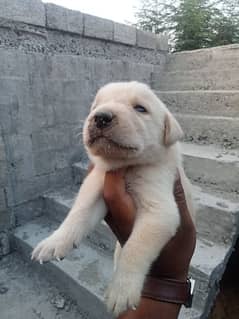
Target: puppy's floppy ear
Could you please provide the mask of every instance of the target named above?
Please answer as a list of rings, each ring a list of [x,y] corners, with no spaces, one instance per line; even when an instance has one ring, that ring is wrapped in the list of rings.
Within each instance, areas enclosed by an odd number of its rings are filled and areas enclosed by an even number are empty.
[[[166,113],[164,123],[164,142],[165,146],[169,146],[175,143],[181,139],[183,138],[184,134],[179,124],[175,118],[170,112]]]

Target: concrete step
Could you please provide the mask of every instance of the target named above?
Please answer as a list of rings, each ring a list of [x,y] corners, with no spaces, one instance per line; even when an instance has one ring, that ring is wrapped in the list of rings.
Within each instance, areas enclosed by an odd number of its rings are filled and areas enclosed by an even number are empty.
[[[234,90],[229,91],[223,90],[212,91],[212,90],[207,91],[203,90],[192,90],[190,91],[158,91],[154,92],[160,97],[160,99],[164,102],[171,112],[176,113],[183,113],[199,115],[220,116],[234,117],[239,115],[239,90]]]
[[[62,261],[58,262],[54,261],[47,263],[42,266],[37,263],[34,264],[40,272],[45,276],[47,275],[52,282],[68,293],[70,297],[76,300],[87,318],[111,318],[106,312],[102,302],[104,291],[112,273],[112,258],[91,246],[87,241],[85,241]],[[215,297],[217,290],[217,283],[220,279],[224,270],[228,258],[231,252],[230,248],[224,245],[219,245],[202,239],[197,241],[197,247],[191,263],[190,274],[196,279],[195,296],[190,318],[200,318],[200,314],[207,315]],[[39,241],[48,236],[57,228],[58,224],[45,217],[40,217],[16,229],[14,236],[14,243],[18,251],[30,261],[29,257],[32,250]],[[186,310],[179,318],[188,318],[189,314]]]
[[[213,190],[219,190],[227,192],[233,192],[238,193],[239,189],[239,150],[228,150],[212,145],[201,145],[190,143],[181,143],[181,147],[184,158],[184,166],[187,174],[191,181],[202,186],[207,185],[205,186],[213,187]],[[73,178],[76,185],[80,185],[82,180],[86,176],[88,164],[84,162],[73,163],[72,170],[73,168]]]
[[[152,73],[152,88],[156,90],[167,91],[174,90],[172,91],[197,90],[238,90],[239,84],[239,69],[232,68],[226,69],[222,67],[220,68],[207,69],[197,70],[188,70],[186,67],[185,70],[179,71],[171,71],[169,72],[165,71],[157,73],[156,72]]]
[[[232,241],[238,226],[239,203],[231,201],[230,199],[224,199],[222,196],[218,197],[210,193],[203,191],[201,187],[195,186],[193,195],[198,209],[197,218],[197,231],[199,236],[218,243],[225,244],[230,244]],[[76,190],[65,188],[57,192],[53,192],[43,195],[45,213],[49,215],[53,219],[61,222],[65,217],[72,205],[76,194]],[[97,228],[97,229],[88,236],[89,241],[97,248],[103,250],[105,254],[111,255],[114,250],[115,244],[115,238],[106,224],[103,221]],[[212,233],[211,225],[214,224],[214,230]]]
[[[239,129],[239,117],[231,117],[196,115],[184,114],[180,113],[176,113],[175,115],[179,122],[185,134],[184,142],[191,142],[204,145],[213,144],[219,145],[227,148],[234,149],[238,149],[239,145],[239,137],[238,133]]]
[[[191,181],[201,185],[202,186],[207,185],[213,187],[213,190],[220,190],[228,192],[233,192],[238,193],[239,189],[239,151],[235,149],[236,150],[226,150],[222,148],[218,147],[214,145],[199,145],[191,143],[182,143],[182,151],[184,155],[184,164],[185,170]]]
[[[91,319],[112,318],[107,312],[103,303],[103,297],[105,289],[112,275],[113,264],[112,259],[95,250],[86,243],[82,243],[79,249],[73,250],[62,262],[52,261],[43,265],[34,262],[35,269],[40,272],[42,276],[47,277],[55,285],[62,289],[72,298],[76,300],[84,318]],[[58,224],[44,217],[40,217],[32,221],[27,224],[16,229],[14,236],[14,244],[17,250],[21,253],[24,258],[30,262],[30,254],[32,250],[39,241],[48,236],[57,228]],[[195,308],[187,309],[183,307],[180,314],[179,319],[199,319],[201,312]]]
[[[58,222],[62,222],[66,216],[72,206],[78,190],[77,188],[67,187],[60,190],[52,192],[45,193],[43,196],[44,205],[44,209],[45,213],[49,218]],[[87,237],[88,242],[96,249],[101,250],[105,255],[112,256],[115,248],[116,239],[109,228],[105,222],[100,223],[93,233],[92,231]]]
[[[165,67],[166,71],[177,71],[190,70],[215,69],[213,70],[219,69],[223,67],[225,68],[232,69],[239,68],[239,47],[238,43],[233,45],[230,45],[212,48],[195,50],[191,51],[187,51],[176,53],[169,55],[167,63]]]
[[[108,282],[111,277],[113,266],[112,259],[106,256],[99,251],[91,247],[87,242],[83,242],[80,247],[80,249],[74,249],[62,262],[53,261],[41,265],[35,262],[36,269],[41,272],[43,276],[47,276],[52,283],[62,289],[73,299],[77,301],[84,318],[99,319],[112,318],[107,312],[103,302],[103,295]],[[14,243],[18,251],[30,262],[30,255],[32,250],[39,241],[47,237],[57,228],[58,224],[44,217],[40,217],[16,229],[14,236]]]
[[[75,184],[75,185],[79,185],[83,182],[82,181],[87,174],[88,166],[89,166],[88,162],[84,161],[79,162],[73,163],[72,168],[72,177]]]
[[[194,186],[194,198],[197,210],[197,217],[196,221],[197,229],[198,236],[202,238],[216,243],[221,244],[231,245],[233,241],[235,236],[239,230],[239,202],[235,202],[229,199],[224,198],[225,193],[223,193],[222,197],[218,197],[212,193],[205,192],[201,187]]]

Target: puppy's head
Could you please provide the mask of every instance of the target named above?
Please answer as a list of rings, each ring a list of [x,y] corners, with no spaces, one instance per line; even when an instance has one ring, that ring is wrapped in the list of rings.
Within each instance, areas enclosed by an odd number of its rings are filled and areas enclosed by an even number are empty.
[[[161,101],[157,97],[147,85],[137,82],[125,82],[121,83],[112,83],[105,86],[99,90],[92,105],[90,113],[85,122],[83,132],[84,143],[90,155],[100,157],[106,161],[118,160],[125,161],[125,164],[145,162],[160,153],[164,149],[169,147],[176,142],[182,137],[183,133],[179,125],[176,120]]]

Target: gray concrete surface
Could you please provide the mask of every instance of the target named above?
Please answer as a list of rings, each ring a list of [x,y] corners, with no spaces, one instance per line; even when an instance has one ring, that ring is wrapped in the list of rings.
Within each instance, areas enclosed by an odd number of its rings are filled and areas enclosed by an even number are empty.
[[[201,49],[197,50],[180,52],[173,54],[168,57],[168,62],[165,69],[167,71],[178,71],[193,70],[197,71],[204,70],[215,70],[223,68],[231,69],[232,70],[239,67],[239,61],[238,57],[239,51],[239,45],[237,44],[230,45],[205,49]]]
[[[52,276],[51,284],[60,288],[64,287],[64,291],[74,300],[76,300],[81,310],[87,317],[94,318],[112,318],[105,311],[105,307],[103,304],[103,293],[111,276],[112,268],[112,256],[106,255],[97,250],[97,253],[87,240],[85,244],[83,243],[76,249],[66,257],[63,261],[59,262],[54,261],[41,265],[34,263],[33,266],[43,275],[47,272],[48,276]],[[57,224],[51,221],[47,218],[38,218],[21,227],[17,228],[14,238],[18,251],[28,260],[30,252],[39,240],[50,234],[56,228]],[[189,318],[194,319],[199,318],[200,311],[195,308],[187,310],[183,309],[180,319]],[[206,252],[207,256],[211,261],[211,266],[218,262],[218,258],[213,258],[208,248],[208,243],[199,243],[198,250],[202,249]],[[204,268],[204,280],[208,283],[208,272],[210,275],[210,267]],[[204,303],[203,295],[200,302]],[[206,289],[201,283],[201,289]],[[195,272],[194,277],[199,275]]]
[[[66,294],[64,289],[60,290],[48,280],[46,273],[42,271],[40,274],[27,262],[23,260],[21,255],[16,252],[1,259],[0,278],[0,297],[1,319],[69,319],[91,319],[77,304],[75,300],[72,299]],[[179,319],[199,319],[199,313],[194,309],[188,309],[182,308]]]
[[[9,19],[11,20],[24,22],[30,24],[38,25],[41,26],[45,26],[45,12],[44,5],[41,0],[21,0],[19,3],[19,0],[1,0],[0,3],[0,18]]]
[[[217,91],[207,90],[193,90],[189,91],[161,91],[155,92],[169,108],[171,112],[178,113],[184,113],[196,115],[199,114],[203,115],[216,116],[236,117],[239,113],[239,91],[237,90],[232,91],[222,90]]]
[[[64,290],[60,290],[58,289],[50,283],[46,274],[40,276],[29,264],[23,260],[21,255],[17,253],[14,253],[5,257],[0,260],[0,299],[1,319],[66,319],[90,319],[77,306],[75,302],[66,295]]]
[[[204,145],[213,144],[223,148],[224,147],[230,149],[238,149],[239,143],[238,126],[239,128],[239,117],[227,117],[217,116],[195,115],[180,113],[175,114],[185,134],[184,141]]]
[[[119,42],[130,45],[136,45],[136,32],[137,32],[136,28],[130,27],[126,25],[119,23],[114,23],[114,27],[113,40],[117,42]]]
[[[98,228],[98,234],[88,237],[85,244],[82,244],[79,250],[75,250],[67,259],[60,263],[55,262],[46,264],[45,268],[54,279],[54,284],[63,285],[65,291],[78,300],[79,305],[87,311],[89,305],[96,296],[101,300],[102,290],[108,278],[112,264],[107,262],[111,260],[113,252],[108,250],[107,246],[112,245],[112,239],[109,235],[109,231],[106,231],[106,226],[102,225],[102,229]],[[217,282],[222,274],[226,265],[227,260],[230,255],[231,247],[231,240],[226,240],[222,243],[207,240],[205,236],[198,238],[196,250],[191,264],[190,271],[191,275],[197,280],[194,303],[194,307],[205,314],[211,306],[213,299],[208,298],[208,294],[212,289],[217,290]],[[40,240],[45,237],[57,227],[57,223],[52,222],[49,218],[45,217],[36,219],[16,229],[14,237],[17,248],[22,254],[28,258],[30,251],[36,244]],[[85,273],[82,278],[77,277],[78,272],[83,269],[91,271],[90,264],[97,261],[101,266],[97,268],[100,273],[97,277],[100,281],[98,286],[94,280],[93,286],[87,282],[92,279],[93,273]],[[60,204],[58,202],[58,206],[53,207],[52,205],[48,208],[55,209],[55,219],[59,219],[58,213]],[[97,306],[92,311],[91,316],[95,316],[94,311],[99,312],[100,303],[94,302]],[[220,237],[221,229],[214,228],[214,232]],[[67,203],[61,198],[62,206],[64,202],[70,205],[69,197]],[[89,293],[85,293],[85,289],[89,289]],[[211,206],[214,205],[212,199]],[[105,245],[108,241],[110,244]],[[220,208],[222,211],[226,209]],[[207,204],[210,201],[206,200]],[[213,209],[210,213],[213,214]],[[81,291],[84,291],[83,296]],[[37,264],[38,267],[43,268]]]
[[[46,16],[46,26],[49,28],[60,30],[65,30],[65,31],[79,34],[83,34],[84,25],[83,22],[83,15],[81,12],[67,9],[56,5],[51,3],[47,3],[45,4]]]
[[[47,56],[40,54],[27,54],[15,51],[0,50],[1,61],[0,66],[1,75],[0,88],[0,120],[4,142],[3,148],[8,152],[1,154],[1,176],[0,187],[7,201],[8,207],[16,207],[36,198],[46,189],[52,187],[56,188],[60,186],[71,182],[71,170],[70,165],[73,158],[81,158],[85,156],[78,136],[83,120],[87,114],[94,95],[97,89],[102,85],[113,80],[123,80],[136,79],[149,83],[153,67],[152,65],[139,65],[134,63],[93,58],[62,55]],[[2,178],[6,175],[6,167],[9,171],[8,180]],[[1,206],[5,202],[1,200]]]
[[[44,35],[45,28],[73,33],[86,37],[93,38],[126,44],[132,46],[137,45],[137,49],[142,48],[153,51],[154,55],[158,51],[168,51],[167,41],[167,37],[163,35],[154,35],[148,32],[143,32],[137,29],[137,38],[136,35],[136,30],[134,27],[126,26],[113,22],[113,21],[71,10],[49,3],[44,4],[39,0],[21,0],[21,2],[14,0],[12,1],[0,0],[0,23],[5,29],[10,26],[9,21],[20,22],[14,25],[14,29],[13,31],[20,27],[21,32],[27,31],[31,36],[36,35]],[[41,28],[35,28],[30,26],[36,26]]]
[[[51,275],[53,284],[64,289],[65,292],[69,293],[72,298],[77,301],[79,306],[88,317],[97,319],[110,318],[103,303],[102,303],[104,292],[111,275],[113,269],[112,264],[112,259],[91,247],[86,242],[81,244],[81,248],[73,250],[64,260],[60,262],[54,261],[41,265],[38,263],[33,263],[43,275],[46,272]],[[32,250],[40,240],[44,239],[55,230],[58,224],[49,220],[49,218],[38,218],[16,229],[15,236],[15,241],[18,252],[19,250],[28,260]]]
[[[154,88],[160,90],[164,91],[171,90],[177,91],[192,90],[238,90],[239,85],[239,81],[238,77],[239,67],[231,68],[225,68],[223,65],[219,68],[212,67],[211,69],[190,70],[186,69],[181,71],[171,71],[169,72],[165,71],[161,74],[154,73],[152,80],[152,84]]]
[[[184,165],[187,174],[190,178],[191,181],[202,186],[209,186],[213,191],[220,190],[229,193],[231,192],[237,194],[238,192],[239,168],[239,152],[235,149],[231,150],[222,148],[215,145],[202,145],[191,143],[181,143],[181,149],[184,157]],[[80,185],[80,184],[87,173],[88,162],[82,162],[73,163],[72,168],[72,175],[76,185]]]
[[[113,39],[114,26],[112,21],[98,17],[93,16],[85,13],[84,18],[84,35],[90,37],[98,38],[112,41]]]
[[[184,164],[186,172],[192,181],[202,186],[207,185],[212,187],[213,191],[217,190],[221,190],[230,193],[238,193],[239,167],[239,153],[237,149],[230,150],[218,147],[215,145],[201,145],[190,143],[182,143],[182,151],[184,155]]]
[[[195,301],[195,307],[200,310],[204,309],[204,316],[208,313],[217,292],[217,283],[220,279],[225,268],[232,247],[238,232],[239,220],[239,204],[234,200],[228,199],[224,199],[225,195],[224,192],[217,197],[214,193],[212,189],[208,192],[195,185],[194,194],[195,200],[198,210],[197,226],[198,238],[197,248],[191,264],[191,273],[193,277],[197,279],[197,283]],[[63,189],[62,191],[45,194],[44,198],[45,206],[45,212],[52,218],[61,222],[69,210],[76,194],[76,189]],[[89,235],[88,239],[96,249],[103,249],[108,255],[112,255],[114,244],[114,239],[111,233],[103,223],[96,231]],[[75,174],[83,175],[85,172],[85,165],[78,164],[73,166]],[[209,298],[209,292],[213,295]]]

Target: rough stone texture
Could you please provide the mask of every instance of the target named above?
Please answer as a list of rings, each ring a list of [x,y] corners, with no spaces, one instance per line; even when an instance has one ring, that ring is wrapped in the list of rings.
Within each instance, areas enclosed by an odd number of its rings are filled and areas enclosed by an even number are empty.
[[[36,198],[44,191],[51,187],[56,188],[71,182],[71,170],[70,165],[73,159],[82,159],[85,155],[83,148],[78,144],[81,140],[78,136],[81,131],[82,122],[87,114],[95,93],[99,87],[111,81],[138,80],[149,83],[154,66],[149,64],[140,64],[127,61],[113,60],[100,58],[69,55],[50,55],[31,53],[24,53],[19,51],[0,49],[0,123],[4,140],[0,140],[0,147],[7,150],[6,159],[1,158],[5,153],[1,152],[0,181],[0,189],[4,188],[8,205],[19,213],[19,204],[23,207],[23,217],[25,221],[25,203]],[[8,169],[10,177],[6,181],[6,173]]]
[[[109,280],[113,269],[112,258],[102,252],[96,251],[87,240],[81,245],[80,249],[75,250],[66,258],[61,262],[49,262],[42,266],[35,264],[37,270],[45,273],[47,271],[49,277],[52,276],[57,279],[54,284],[58,283],[57,285],[70,295],[70,297],[77,301],[80,308],[84,314],[84,318],[95,318],[99,319],[112,318],[106,311],[105,306],[102,304],[104,291]],[[14,240],[18,250],[24,257],[28,258],[30,252],[39,240],[43,239],[48,235],[56,228],[56,224],[47,219],[41,218],[42,219],[37,219],[26,225],[17,229]],[[200,311],[194,308],[190,309],[182,309],[179,319],[199,319]]]
[[[13,48],[26,53],[41,53],[49,55],[59,54],[74,55],[79,56],[92,57],[109,60],[121,60],[121,61],[154,65],[156,71],[157,69],[161,70],[165,62],[165,52],[158,52],[144,48],[140,48],[123,44],[118,42],[106,42],[105,40],[85,37],[75,33],[63,32],[59,30],[47,29],[41,28],[34,26],[6,20],[0,21],[0,49],[3,48],[8,50]]]
[[[171,112],[193,114],[198,115],[196,114],[215,116],[229,116],[231,117],[238,116],[239,112],[239,90],[231,91],[227,91],[223,90],[219,91],[209,91],[195,90],[193,91],[161,91],[156,92],[161,99],[169,108]]]
[[[84,35],[90,37],[99,38],[107,40],[113,40],[113,34],[114,26],[112,21],[98,17],[92,16],[93,15],[84,14]]]
[[[0,276],[1,280],[0,285],[0,299],[1,319],[15,319],[19,318],[32,319],[57,319],[85,319],[87,318],[81,309],[76,306],[75,301],[66,296],[64,289],[58,290],[49,279],[46,272],[38,273],[29,263],[24,261],[19,253],[13,253],[1,259]],[[64,307],[60,306],[64,303]]]
[[[4,142],[3,137],[4,136],[0,135],[0,189],[3,189],[4,185],[5,187],[7,183],[7,168],[6,155],[5,146]],[[0,209],[1,211],[1,207],[5,207],[4,205],[2,192],[0,192]],[[1,109],[1,104],[0,106],[0,111]]]
[[[216,69],[213,66],[211,69],[191,70],[178,71],[166,72],[166,71],[158,76],[154,74],[152,81],[154,88],[160,90],[164,91],[171,90],[179,91],[192,90],[238,90],[239,84],[239,80],[238,75],[239,71],[239,67],[231,68],[226,69],[223,65],[222,67]]]
[[[200,191],[196,195],[199,206],[201,206],[199,214],[200,218],[198,226],[199,228],[199,236],[195,253],[191,264],[190,273],[197,280],[194,301],[194,309],[198,309],[198,315],[204,313],[202,318],[206,318],[206,314],[210,308],[214,297],[210,298],[208,298],[208,294],[213,292],[214,296],[217,290],[217,283],[225,268],[231,249],[231,244],[235,239],[235,225],[230,226],[230,218],[225,218],[225,215],[230,215],[230,210],[238,213],[236,206],[228,202],[228,210],[220,206],[217,209],[215,203],[218,199],[202,193],[199,195]],[[114,241],[111,234],[104,224],[100,226],[88,237],[86,243],[79,247],[79,252],[75,251],[74,255],[84,253],[85,252],[88,259],[92,256],[92,250],[98,252],[97,260],[101,263],[108,258],[113,255],[113,246]],[[31,248],[42,238],[52,231],[51,224],[55,230],[56,225],[54,222],[50,222],[49,218],[42,218],[31,222],[24,226],[17,229],[15,236],[18,249],[25,255],[29,255],[29,250],[26,251],[25,246],[30,244]],[[66,259],[66,263],[60,264],[53,262],[54,267],[54,275],[60,277],[60,284],[63,284],[65,289],[73,296],[76,284],[79,292],[92,277],[91,273],[85,273],[84,282],[74,282],[76,277],[75,270],[81,269],[84,264],[84,259],[75,259],[79,264],[76,269],[74,258],[70,256]],[[70,190],[64,189],[61,194],[53,193],[46,196],[46,212],[49,212],[51,217],[57,220],[62,220],[72,204],[74,196]],[[204,228],[203,219],[206,223],[206,220],[211,217],[218,221],[219,217],[224,219],[219,224],[224,227],[223,230],[219,227],[214,229],[214,238],[209,231],[209,236],[205,236],[207,230]],[[93,295],[91,298],[99,296],[97,285],[94,282],[94,287],[91,291],[91,286],[87,285]],[[67,283],[67,289],[65,287],[65,280],[66,276],[74,279]],[[223,240],[225,233],[233,233],[232,237]],[[86,305],[81,296],[79,303],[81,305]],[[99,278],[105,277],[102,273]],[[205,195],[209,197],[206,200]],[[229,227],[227,231],[225,227]],[[107,270],[107,277],[109,273]]]
[[[136,51],[141,47],[151,52],[152,56],[161,51],[165,53],[168,49],[167,44],[167,38],[163,36],[156,37],[155,35],[137,30],[133,27],[113,22],[113,21],[86,14],[80,12],[67,9],[63,7],[48,3],[44,5],[40,0],[23,0],[20,2],[17,0],[10,1],[0,0],[0,27],[4,28],[5,32],[0,39],[1,46],[12,46],[21,43],[25,49],[43,53],[55,49],[52,47],[47,47],[47,37],[51,30],[57,30],[64,32],[78,34],[78,41],[82,41],[82,36],[88,38],[101,39],[105,45],[105,40],[128,45],[135,47]],[[138,32],[137,41],[138,46],[136,48],[136,31]],[[35,37],[38,41],[32,43]]]
[[[168,51],[169,49],[168,41],[169,39],[167,35],[157,35],[156,38],[156,48],[159,50],[164,51]]]
[[[157,45],[156,41],[157,37],[156,35],[151,33],[140,30],[137,30],[137,44],[140,48],[141,47],[152,49],[155,49]]]
[[[10,251],[9,234],[8,236],[7,232],[1,231],[0,234],[0,257],[8,254]]]
[[[132,45],[136,45],[136,29],[132,27],[122,24],[118,23],[114,23],[114,36],[113,40],[117,42],[120,42],[126,44]]]
[[[198,222],[197,230],[200,237],[217,243],[223,244],[231,242],[236,231],[237,221],[237,214],[239,210],[239,205],[230,199],[224,199],[212,193],[212,191],[207,192],[198,186],[194,186],[194,199],[197,204],[198,211],[197,224]],[[49,215],[53,219],[57,221],[62,221],[72,206],[77,193],[77,189],[72,189],[68,187],[57,191],[50,192],[44,195],[44,201],[45,213]],[[114,247],[114,241],[110,232],[106,229],[102,231],[105,228],[100,227],[97,231],[100,235],[96,242],[98,246],[103,246],[107,247],[107,250],[112,251]],[[79,175],[83,174],[79,164],[75,168],[75,174]],[[211,232],[210,226],[214,223],[215,232]],[[108,240],[104,238],[108,235]]]
[[[168,57],[168,62],[166,66],[165,70],[168,71],[203,70],[215,70],[223,68],[232,70],[239,67],[239,61],[238,57],[239,53],[239,44],[232,44],[234,45],[229,45],[218,47],[189,51],[181,52],[173,54]]]
[[[52,274],[57,278],[58,287],[64,287],[64,293],[68,292],[73,299],[77,301],[82,310],[85,314],[85,318],[98,319],[108,319],[112,317],[107,313],[106,308],[102,302],[104,293],[106,286],[109,281],[113,269],[112,264],[112,259],[102,254],[99,258],[98,252],[89,246],[87,242],[81,244],[81,249],[74,251],[60,263],[54,261],[42,266],[36,265],[38,268],[42,268],[42,271]],[[19,251],[21,251],[25,257],[29,258],[30,252],[36,244],[50,234],[57,227],[57,223],[51,222],[47,219],[41,218],[42,219],[37,219],[26,225],[18,228],[15,237],[16,238],[15,243]]]
[[[76,185],[80,185],[87,174],[88,166],[89,166],[88,161],[84,162],[85,161],[81,161],[77,163],[73,163],[72,168],[72,175],[74,182]]]
[[[212,186],[214,190],[218,190],[238,193],[239,167],[239,154],[238,150],[227,150],[217,147],[213,145],[199,145],[188,143],[182,143],[182,149],[184,156],[184,165],[187,173],[190,177],[192,181],[196,182],[202,185],[207,185]]]
[[[182,128],[185,134],[185,141],[190,142],[201,144],[214,144],[225,147],[233,149],[238,149],[239,145],[238,126],[239,128],[239,117],[219,117],[195,115],[185,114],[176,114],[176,117]]]
[[[81,12],[77,11],[70,10],[53,4],[47,3],[46,5],[45,3],[46,15],[46,26],[50,28],[67,31],[67,32],[71,32],[79,34],[83,34],[83,15]]]
[[[188,144],[183,145],[184,160],[187,173],[198,186],[194,193],[198,208],[197,229],[199,237],[196,253],[197,264],[204,263],[205,269],[201,264],[199,268],[209,275],[209,281],[201,274],[195,272],[193,276],[199,280],[196,286],[197,293],[201,292],[201,298],[196,298],[197,307],[204,310],[200,318],[208,318],[211,307],[219,291],[218,284],[222,276],[239,234],[238,171],[239,163],[238,150],[238,134],[239,120],[238,97],[238,78],[239,62],[238,55],[239,45],[232,45],[223,47],[172,54],[168,56],[163,73],[158,74],[155,72],[152,76],[152,84],[155,89],[159,88],[160,92],[156,92],[176,116],[184,130]]]
[[[45,12],[44,5],[41,1],[41,0],[6,0],[0,0],[0,17],[16,21],[19,21],[27,23],[41,26],[45,26]]]

